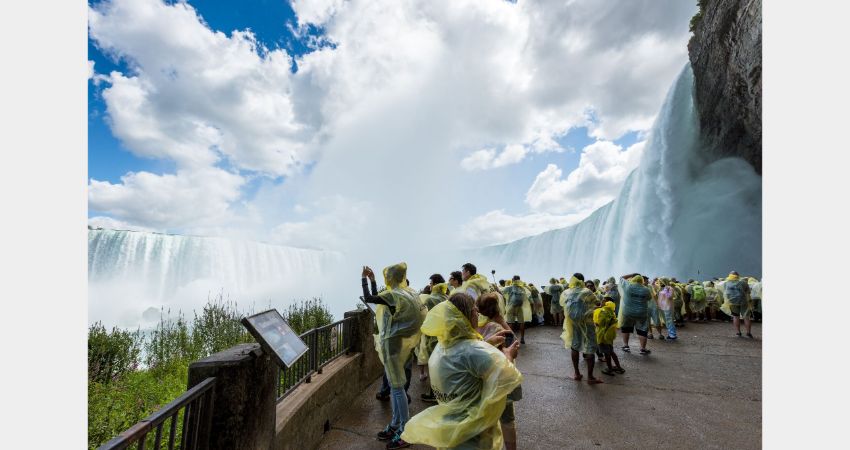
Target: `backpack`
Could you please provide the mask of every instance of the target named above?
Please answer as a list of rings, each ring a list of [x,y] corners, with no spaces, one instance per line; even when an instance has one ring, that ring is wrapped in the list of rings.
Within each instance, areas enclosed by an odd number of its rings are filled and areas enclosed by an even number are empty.
[[[706,294],[704,288],[701,284],[695,284],[694,286],[693,284],[692,295],[692,299],[697,301],[701,301],[706,299]]]
[[[745,282],[738,280],[740,281],[727,281],[724,285],[726,298],[728,299],[730,304],[735,305],[739,305],[743,302],[745,298],[745,294],[744,289],[741,284]]]
[[[516,286],[512,286],[508,293],[508,300],[511,306],[515,307],[522,306],[524,300],[523,297],[523,293],[522,288]]]

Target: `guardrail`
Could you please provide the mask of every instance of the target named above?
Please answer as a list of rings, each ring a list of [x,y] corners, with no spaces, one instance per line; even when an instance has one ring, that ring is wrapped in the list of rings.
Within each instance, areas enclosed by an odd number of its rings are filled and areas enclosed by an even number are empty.
[[[179,397],[101,446],[97,450],[117,450],[130,448],[135,443],[138,450],[152,449],[157,450],[164,448],[171,450],[175,448],[188,449],[206,448],[205,442],[201,442],[207,435],[211,421],[214,395],[215,378],[211,377],[194,386]],[[168,435],[164,437],[165,425],[169,418]]]
[[[278,393],[278,401],[284,398],[302,383],[310,383],[312,375],[316,373],[322,373],[322,368],[337,357],[350,352],[355,335],[356,317],[349,317],[322,327],[312,329],[300,335],[301,339],[308,345],[308,351],[303,355],[289,368],[281,368],[279,372]]]

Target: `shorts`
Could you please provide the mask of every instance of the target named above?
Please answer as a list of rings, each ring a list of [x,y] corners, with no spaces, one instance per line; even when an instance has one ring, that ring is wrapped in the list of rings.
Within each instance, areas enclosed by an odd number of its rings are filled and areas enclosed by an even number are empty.
[[[749,305],[745,304],[743,305],[730,305],[730,310],[733,316],[737,316],[740,318],[747,318],[750,316]]]
[[[524,316],[523,309],[522,305],[518,306],[507,306],[506,309],[507,309],[505,318],[506,322],[511,323],[522,323],[526,321],[526,319]]]
[[[608,355],[613,353],[613,344],[604,344],[600,343],[599,342],[598,347],[599,352],[603,355]]]
[[[632,333],[637,329],[636,333],[640,336],[647,336],[647,322],[648,322],[646,317],[638,318],[624,316],[620,328],[622,333]]]
[[[508,400],[505,405],[505,407],[499,420],[502,423],[511,423],[515,421],[515,412],[513,402],[514,401]]]

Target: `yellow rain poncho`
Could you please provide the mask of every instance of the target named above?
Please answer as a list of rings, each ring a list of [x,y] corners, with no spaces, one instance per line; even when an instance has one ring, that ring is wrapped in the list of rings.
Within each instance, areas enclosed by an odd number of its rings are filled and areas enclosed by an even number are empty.
[[[432,286],[430,295],[425,299],[424,303],[427,309],[425,314],[438,304],[448,299],[448,285],[445,283],[440,283]],[[436,337],[424,335],[420,337],[420,342],[417,348],[417,357],[419,361],[423,361],[426,365],[430,355],[437,343]]]
[[[595,327],[597,343],[602,344],[612,345],[616,337],[617,318],[615,312],[616,307],[615,303],[609,300],[604,303],[603,307],[594,310],[593,315],[593,320]]]
[[[483,341],[465,316],[450,302],[442,302],[429,312],[422,326],[422,333],[431,336],[436,336],[439,342],[429,360],[430,381],[439,404],[426,409],[409,420],[401,437],[405,442],[426,444],[441,449],[484,449],[501,450],[503,441],[499,419],[505,407],[507,395],[520,385],[523,377],[513,364],[509,362],[502,352]]]
[[[506,287],[503,292],[506,296],[510,297],[512,293],[516,292],[518,296],[522,297],[521,311],[525,322],[529,322],[532,321],[532,309],[530,297],[531,292],[527,285],[523,281],[519,280],[515,281],[511,280],[509,286],[506,282]],[[506,309],[510,309],[514,305],[505,304]]]
[[[490,292],[492,288],[488,280],[482,274],[473,274],[457,288],[451,292],[453,293],[458,292],[463,292],[471,296],[474,300],[485,293]]]
[[[376,308],[376,323],[378,332],[375,336],[376,350],[387,374],[388,381],[393,388],[402,388],[406,381],[404,366],[412,351],[419,343],[420,334],[419,330],[424,318],[424,312],[428,309],[418,300],[418,294],[406,285],[407,264],[403,262],[386,268],[383,272],[386,289],[377,295],[385,301],[396,310],[393,314],[387,305],[378,304]]]
[[[747,281],[740,279],[738,275],[733,274],[729,274],[719,290],[723,294],[724,302],[720,308],[727,315],[732,316],[731,307],[734,306],[738,307],[741,315],[746,316],[752,308]]]
[[[562,339],[566,348],[581,352],[587,355],[594,354],[597,348],[593,315],[597,298],[578,278],[572,277],[569,282],[568,289],[562,293],[560,301],[561,305],[564,309],[564,319]]]

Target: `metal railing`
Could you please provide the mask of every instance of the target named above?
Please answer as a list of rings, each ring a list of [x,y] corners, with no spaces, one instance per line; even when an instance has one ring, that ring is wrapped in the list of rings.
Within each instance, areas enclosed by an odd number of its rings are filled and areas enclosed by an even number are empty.
[[[172,449],[189,449],[206,448],[206,442],[201,441],[206,438],[211,424],[214,395],[215,377],[210,377],[188,390],[179,397],[101,446],[97,450],[116,450],[129,448],[135,443],[138,450],[152,449],[159,450],[163,448]],[[166,422],[169,422],[166,436],[164,435]]]
[[[316,373],[321,374],[323,367],[341,355],[349,353],[352,347],[357,319],[355,315],[325,326],[309,330],[299,336],[307,344],[308,350],[290,368],[281,368],[279,372],[278,395],[278,401],[284,398],[302,383],[310,383],[312,375]]]

